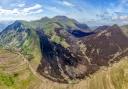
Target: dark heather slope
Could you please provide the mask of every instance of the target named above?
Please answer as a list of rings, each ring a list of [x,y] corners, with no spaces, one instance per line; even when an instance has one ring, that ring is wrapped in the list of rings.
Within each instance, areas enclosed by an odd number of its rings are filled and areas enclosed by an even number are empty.
[[[68,78],[72,79],[76,78],[80,78],[85,77],[82,75],[85,75],[86,69],[86,62],[85,60],[81,60],[77,55],[73,55],[70,51],[71,50],[66,49],[59,44],[53,42],[49,40],[47,36],[46,36],[41,30],[37,31],[38,36],[39,35],[40,40],[40,44],[43,57],[41,63],[38,68],[39,73],[55,81],[63,82],[66,81],[66,77],[68,80]]]
[[[83,78],[85,76],[95,72],[102,66],[107,66],[111,63],[118,60],[118,57],[122,57],[128,55],[128,38],[122,33],[122,29],[116,25],[115,25],[103,30],[98,29],[98,31],[93,34],[79,38],[80,37],[76,37],[72,34],[63,30],[63,28],[57,28],[55,29],[56,33],[57,36],[61,36],[65,38],[67,43],[71,46],[67,48],[65,48],[61,45],[53,42],[48,38],[46,34],[45,35],[42,31],[38,31],[37,34],[39,35],[40,39],[41,50],[42,52],[43,57],[41,61],[41,63],[38,68],[38,72],[46,77],[55,81],[60,81],[58,82],[66,81],[69,79]]]
[[[96,29],[99,31],[95,31],[95,33],[88,36],[87,36],[80,38],[75,37],[71,34],[62,30],[57,31],[58,35],[60,36],[64,36],[66,40],[70,46],[69,49],[74,55],[78,55],[82,60],[84,60],[88,61],[88,66],[87,69],[89,70],[85,72],[88,73],[86,74],[95,72],[100,66],[105,66],[109,65],[109,63],[116,61],[118,57],[126,56],[128,51],[128,39],[124,34],[122,31],[122,29],[116,25],[113,25],[113,26],[105,28],[104,30],[103,27],[101,31],[101,29]]]
[[[90,58],[91,65],[92,64],[96,64],[100,66],[109,65],[107,64],[111,61],[117,60],[115,58],[119,56],[120,55],[121,55],[126,52],[128,52],[128,39],[117,25],[115,25],[111,27],[96,34],[89,37],[85,40],[86,39],[81,39],[84,40],[84,44],[86,44],[87,49],[86,54],[88,58]]]

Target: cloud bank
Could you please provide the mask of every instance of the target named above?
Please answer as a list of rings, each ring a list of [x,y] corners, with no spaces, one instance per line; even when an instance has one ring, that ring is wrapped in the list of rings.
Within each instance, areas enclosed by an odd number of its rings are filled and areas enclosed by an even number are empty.
[[[19,19],[23,19],[24,17],[27,18],[29,16],[31,16],[35,14],[39,14],[43,12],[42,5],[38,4],[36,4],[30,7],[29,5],[29,7],[25,7],[25,4],[20,4],[19,3],[18,8],[8,9],[6,9],[2,7],[0,7],[0,17],[8,17],[7,20],[9,17],[13,17],[12,18],[8,20]],[[13,18],[14,17],[16,18]]]

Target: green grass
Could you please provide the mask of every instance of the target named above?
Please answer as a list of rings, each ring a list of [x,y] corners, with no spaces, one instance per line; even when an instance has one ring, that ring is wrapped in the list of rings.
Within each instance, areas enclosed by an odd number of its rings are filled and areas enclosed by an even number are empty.
[[[33,29],[29,29],[29,34],[27,38],[21,47],[22,51],[20,52],[30,61],[32,61],[30,62],[34,64],[32,65],[38,66],[38,65],[40,62],[42,55],[41,57],[40,46],[39,42],[40,44],[38,36],[34,30]]]
[[[0,73],[0,85],[3,85],[10,86],[14,85],[15,81],[15,76],[13,75],[8,74]]]

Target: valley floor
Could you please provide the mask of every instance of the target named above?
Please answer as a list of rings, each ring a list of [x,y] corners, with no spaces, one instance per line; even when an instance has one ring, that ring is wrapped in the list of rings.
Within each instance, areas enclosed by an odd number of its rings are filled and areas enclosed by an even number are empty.
[[[119,62],[114,64],[110,67],[106,68],[107,67],[103,67],[98,71],[94,74],[87,78],[82,80],[78,83],[77,84],[73,84],[74,81],[71,81],[71,84],[60,84],[56,82],[53,82],[45,78],[40,76],[40,75],[33,71],[33,70],[31,66],[22,55],[5,50],[1,49],[0,50],[0,89],[128,89],[128,57],[122,58],[123,59]]]

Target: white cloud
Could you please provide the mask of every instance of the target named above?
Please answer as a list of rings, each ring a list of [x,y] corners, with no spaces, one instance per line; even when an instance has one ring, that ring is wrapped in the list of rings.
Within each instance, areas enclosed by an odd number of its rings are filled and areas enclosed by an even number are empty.
[[[128,0],[120,0],[121,3],[128,3]]]
[[[33,15],[37,15],[43,12],[42,6],[39,4],[35,4],[34,6],[28,7],[20,7],[11,9],[7,9],[0,7],[0,17],[4,17],[2,18],[0,18],[0,20],[4,18],[4,19],[8,17],[9,18],[14,19],[18,19],[16,18],[20,19],[21,17],[21,20],[24,16],[25,18],[30,16],[31,18],[31,14],[33,17]],[[22,6],[23,6],[23,5],[22,4]]]
[[[120,16],[119,19],[124,20],[128,20],[128,16]]]
[[[62,1],[63,4],[70,7],[74,7],[75,6],[71,3],[67,1]]]
[[[31,7],[25,8],[23,10],[24,12],[28,12],[34,10],[41,9],[43,7],[39,4],[37,4]]]
[[[112,17],[112,20],[128,20],[128,15],[123,15],[119,16],[116,16]]]
[[[119,0],[119,3],[114,4],[116,3],[111,3],[111,6],[105,7],[107,8],[103,10],[105,11],[103,12],[100,12],[100,18],[99,16],[100,19],[108,22],[116,21],[119,20],[117,21],[122,23],[124,21],[128,20],[128,15],[127,10],[128,4],[128,0]],[[104,12],[107,12],[107,14],[105,13]]]
[[[21,3],[23,4],[18,4],[18,7],[24,7],[25,5],[25,3]]]
[[[50,7],[46,8],[53,12],[58,13],[63,13],[65,12],[61,10],[56,7]]]
[[[35,14],[33,13],[40,13],[44,10],[42,10],[42,6],[38,4],[35,5],[31,7],[21,9],[21,8],[7,9],[5,9],[1,7],[0,10],[0,15],[9,15],[7,16],[12,15],[26,15],[31,13]]]
[[[36,10],[37,11],[27,13],[28,15],[31,14],[37,14],[43,12],[43,10],[41,9],[40,9]]]
[[[60,0],[56,1],[58,4],[70,7],[72,7],[76,6],[72,3],[66,0]]]
[[[1,0],[0,3],[1,6],[6,6],[6,5],[10,6],[11,4],[15,4],[23,2],[25,2],[25,0]]]

